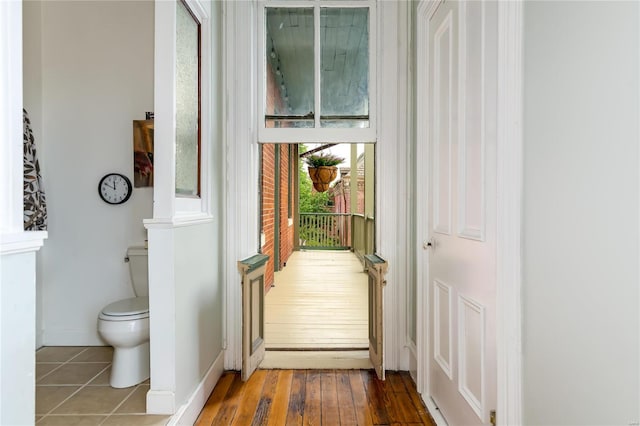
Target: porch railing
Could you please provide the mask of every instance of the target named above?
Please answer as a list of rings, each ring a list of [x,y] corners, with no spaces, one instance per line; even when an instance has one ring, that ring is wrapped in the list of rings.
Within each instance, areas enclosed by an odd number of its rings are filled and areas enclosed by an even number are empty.
[[[338,213],[300,213],[299,233],[300,237],[300,248],[309,249],[351,249],[363,262],[365,254],[374,254],[375,218],[360,214]]]
[[[375,223],[374,218],[360,214],[352,214],[352,220],[353,238],[352,245],[354,253],[363,261],[366,254],[374,254],[374,243]]]
[[[300,224],[299,228],[300,242],[300,247],[307,249],[351,249],[351,214],[347,213],[300,213]]]

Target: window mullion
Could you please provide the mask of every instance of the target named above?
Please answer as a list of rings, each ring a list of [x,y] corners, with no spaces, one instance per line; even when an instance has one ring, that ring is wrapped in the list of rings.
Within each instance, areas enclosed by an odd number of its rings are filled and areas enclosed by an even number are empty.
[[[320,8],[318,1],[314,6],[314,107],[315,111],[314,118],[314,128],[320,128],[321,102],[321,46],[320,48],[321,43],[320,36],[321,38],[320,17]]]

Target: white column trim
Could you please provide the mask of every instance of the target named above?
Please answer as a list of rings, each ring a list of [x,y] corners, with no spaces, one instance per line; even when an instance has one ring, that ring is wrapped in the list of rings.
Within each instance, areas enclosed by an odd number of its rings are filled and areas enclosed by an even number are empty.
[[[22,2],[12,1],[1,1],[0,6],[0,59],[2,65],[0,69],[0,171],[0,233],[5,234],[11,234],[23,232],[23,118],[22,114],[23,102],[22,37]]]
[[[169,218],[175,215],[175,157],[176,121],[175,114],[176,92],[176,9],[175,2],[155,1],[155,13],[154,88],[155,137],[154,150],[154,195],[153,218]]]
[[[0,62],[4,63],[0,70],[0,171],[0,210],[0,255],[20,254],[39,250],[48,235],[46,231],[24,231],[23,224],[23,116],[22,111],[23,105],[22,32],[22,3],[14,1],[0,2],[0,41]]]
[[[176,409],[176,391],[177,387],[176,366],[176,326],[175,321],[176,315],[175,292],[176,288],[175,277],[175,232],[173,227],[153,227],[145,223],[148,232],[149,292],[150,326],[150,361],[151,387],[146,397],[148,414],[174,414]]]
[[[397,52],[398,57],[396,70],[397,92],[396,140],[399,145],[398,177],[400,181],[397,187],[397,192],[396,196],[398,208],[397,216],[404,219],[396,222],[397,234],[401,237],[398,242],[399,249],[398,258],[399,273],[398,278],[398,298],[394,310],[399,325],[398,334],[398,357],[397,368],[406,371],[410,370],[410,356],[415,357],[415,344],[409,336],[409,309],[405,308],[410,302],[408,293],[414,264],[413,250],[411,246],[411,236],[415,231],[411,229],[413,212],[410,196],[414,183],[411,182],[411,136],[409,112],[410,74],[410,65],[411,57],[410,52],[411,10],[412,4],[408,2],[397,2],[396,37]],[[413,354],[410,347],[414,348]]]
[[[379,1],[377,5],[377,47],[378,51],[377,74],[378,98],[376,159],[376,252],[388,262],[387,283],[383,290],[384,364],[385,369],[395,370],[400,368],[408,369],[408,352],[406,348],[406,330],[405,311],[403,303],[406,290],[406,277],[407,240],[404,227],[407,218],[406,179],[406,163],[407,137],[405,129],[399,129],[398,123],[404,122],[405,118],[398,107],[407,102],[403,95],[404,75],[399,74],[402,56],[398,54],[399,33],[403,29],[398,29],[399,15],[399,2]]]
[[[259,154],[257,140],[257,64],[256,33],[257,27],[256,0],[239,2],[223,2],[223,45],[224,69],[223,73],[224,101],[224,122],[225,160],[223,174],[227,179],[224,186],[224,221],[226,225],[223,229],[224,252],[223,275],[225,293],[224,298],[224,328],[223,347],[225,351],[225,360],[224,365],[226,369],[241,370],[242,360],[241,301],[240,275],[237,268],[237,261],[255,254],[259,245],[258,218],[258,166]]]
[[[428,148],[429,104],[427,98],[419,96],[416,100],[416,153],[415,157],[416,181],[423,183],[420,191],[416,191],[416,230],[417,236],[415,249],[417,253],[416,260],[416,269],[418,309],[416,317],[417,323],[417,389],[423,396],[427,404],[431,402],[429,394],[429,358],[431,351],[429,328],[429,308],[430,304],[429,281],[429,251],[423,247],[423,241],[429,237],[428,220],[428,215],[418,215],[418,210],[421,205],[426,205],[429,199],[430,175],[428,168],[421,163],[422,159],[428,158],[429,152]],[[428,46],[429,20],[440,4],[441,0],[422,0],[418,7],[416,20],[417,32],[416,47],[417,51],[416,72],[417,93],[428,93],[428,87],[424,87],[428,82],[428,59],[429,55]]]
[[[0,245],[0,255],[6,255],[24,253],[33,251],[37,251],[43,246],[44,240],[48,237],[48,233],[45,231],[29,231],[25,232],[21,232],[13,234],[2,234],[2,242]]]
[[[521,0],[498,2],[498,90],[497,179],[497,356],[497,414],[500,424],[522,425],[522,352],[521,255],[523,168],[522,150],[523,146],[522,121],[523,94],[522,90],[523,78],[522,52],[523,48],[523,4]]]

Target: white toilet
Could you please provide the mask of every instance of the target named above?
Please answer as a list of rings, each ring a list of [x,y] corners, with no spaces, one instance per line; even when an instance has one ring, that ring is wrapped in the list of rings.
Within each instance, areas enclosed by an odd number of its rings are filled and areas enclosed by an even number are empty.
[[[128,247],[127,254],[131,281],[136,297],[122,300],[109,304],[103,309],[98,318],[98,332],[105,341],[114,348],[110,380],[110,385],[115,388],[123,388],[135,385],[149,378],[150,374],[149,354],[149,313],[148,290],[148,272],[147,249],[141,246]]]

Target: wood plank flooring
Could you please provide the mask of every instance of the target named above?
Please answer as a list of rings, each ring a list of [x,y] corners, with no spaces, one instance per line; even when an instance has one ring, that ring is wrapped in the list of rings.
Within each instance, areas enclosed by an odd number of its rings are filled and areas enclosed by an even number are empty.
[[[242,383],[239,372],[225,372],[214,389],[195,424],[199,426],[247,425],[323,425],[327,426],[350,425],[435,425],[416,390],[414,383],[407,372],[387,372],[387,380],[383,382],[377,379],[373,370],[257,370],[247,383]]]
[[[341,349],[368,348],[368,299],[367,276],[358,258],[350,251],[295,251],[288,260],[285,268],[275,274],[275,286],[270,289],[265,298],[265,343],[267,349]]]

